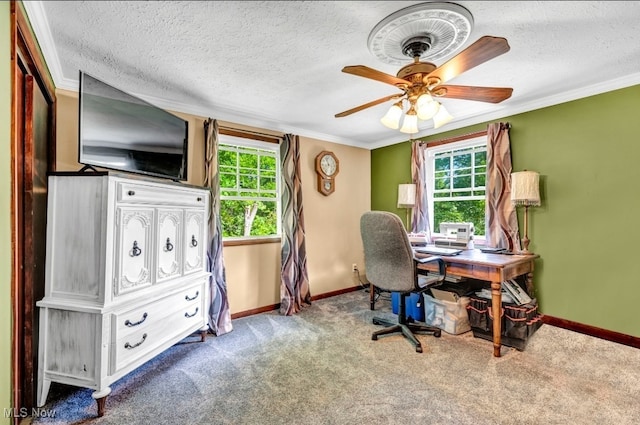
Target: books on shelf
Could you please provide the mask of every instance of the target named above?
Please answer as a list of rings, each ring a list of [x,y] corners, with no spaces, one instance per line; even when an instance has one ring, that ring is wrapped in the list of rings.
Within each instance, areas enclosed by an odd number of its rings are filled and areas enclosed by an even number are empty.
[[[520,305],[529,303],[533,300],[520,285],[514,280],[508,280],[502,282],[502,287],[505,292],[508,293],[515,302],[515,303]]]

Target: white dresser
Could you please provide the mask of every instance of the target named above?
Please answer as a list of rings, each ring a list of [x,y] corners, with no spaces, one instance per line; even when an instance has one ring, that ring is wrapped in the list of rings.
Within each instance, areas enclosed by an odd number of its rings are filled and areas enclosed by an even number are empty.
[[[98,415],[103,416],[106,397],[111,391],[109,385],[184,338],[200,330],[203,340],[207,329],[207,312],[209,299],[206,248],[208,241],[207,227],[209,196],[208,190],[187,185],[125,176],[111,173],[58,173],[49,177],[45,295],[37,304],[40,314],[37,406],[45,405],[51,381],[94,389],[92,396],[98,401]]]

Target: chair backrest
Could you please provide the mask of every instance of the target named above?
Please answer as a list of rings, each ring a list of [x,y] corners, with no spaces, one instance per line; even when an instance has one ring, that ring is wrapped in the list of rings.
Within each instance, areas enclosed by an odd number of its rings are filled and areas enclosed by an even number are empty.
[[[370,283],[381,289],[396,292],[409,292],[415,289],[415,265],[413,257],[413,251],[403,224],[401,220],[396,214],[380,211],[371,211],[363,214],[360,221],[360,229],[364,249],[366,276]]]

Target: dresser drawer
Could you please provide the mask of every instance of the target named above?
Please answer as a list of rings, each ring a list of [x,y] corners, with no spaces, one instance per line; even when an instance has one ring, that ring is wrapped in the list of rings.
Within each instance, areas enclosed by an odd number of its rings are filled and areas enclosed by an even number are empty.
[[[183,290],[154,302],[120,313],[112,314],[114,331],[112,353],[112,374],[143,357],[169,341],[175,342],[206,324],[205,311],[206,303],[203,283]]]
[[[140,328],[133,333],[117,339],[115,343],[112,373],[115,373],[134,362],[144,357],[161,346],[166,343],[175,343],[203,326],[204,322],[204,316],[203,309],[199,306],[195,306],[192,311],[186,309],[176,312],[162,320],[150,323],[146,328]]]
[[[204,301],[203,298],[204,294],[202,284],[197,285],[192,285],[176,293],[154,302],[139,306],[129,310],[115,313],[112,316],[116,340],[145,328],[156,322],[163,322],[168,316],[173,316],[175,312],[187,309],[194,306],[203,305]]]
[[[170,205],[176,205],[193,207],[198,206],[205,208],[208,195],[206,191],[200,191],[192,190],[187,187],[177,187],[147,185],[128,182],[118,182],[116,185],[116,198],[118,203],[137,204]]]

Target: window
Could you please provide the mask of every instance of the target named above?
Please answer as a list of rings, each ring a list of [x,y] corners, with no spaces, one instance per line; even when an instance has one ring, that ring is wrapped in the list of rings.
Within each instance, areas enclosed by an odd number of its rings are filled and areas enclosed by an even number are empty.
[[[429,205],[429,215],[433,232],[438,234],[440,222],[474,222],[475,235],[483,237],[485,233],[485,205],[486,193],[485,189],[486,175],[487,148],[486,135],[476,138],[436,146],[426,149],[426,180],[428,184],[427,192],[430,200]]]
[[[280,174],[279,145],[272,143],[263,142],[220,134],[218,162],[219,166],[221,199],[220,212],[223,238],[246,239],[276,236],[280,235]]]

